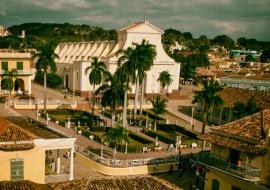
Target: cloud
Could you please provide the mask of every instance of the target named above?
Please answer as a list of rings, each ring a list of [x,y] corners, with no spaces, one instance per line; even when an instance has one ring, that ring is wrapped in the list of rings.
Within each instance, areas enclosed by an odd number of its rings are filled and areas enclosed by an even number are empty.
[[[224,30],[225,33],[232,34],[236,32],[246,32],[247,30],[247,26],[243,23],[239,22],[227,21],[211,21],[211,24],[215,27],[221,30]]]
[[[89,8],[91,5],[92,4],[84,0],[45,0],[47,1],[41,0],[30,0],[30,2],[39,7],[41,7],[54,10],[60,10],[64,8],[66,7],[64,6],[69,6],[81,8]]]
[[[68,22],[80,24],[98,25],[107,28],[113,28],[117,29],[136,21],[142,20],[145,13],[149,21],[164,29],[172,27],[181,31],[190,31],[197,37],[203,34],[212,38],[220,34],[227,34],[235,39],[241,36],[246,36],[259,39],[270,40],[269,32],[270,24],[270,0],[165,0],[95,0],[5,0],[1,0],[0,5],[0,24],[4,24],[9,26],[26,22]]]

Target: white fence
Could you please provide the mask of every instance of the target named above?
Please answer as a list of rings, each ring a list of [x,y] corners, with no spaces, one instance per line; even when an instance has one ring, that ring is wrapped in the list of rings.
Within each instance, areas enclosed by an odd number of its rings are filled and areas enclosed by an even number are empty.
[[[168,157],[157,157],[140,159],[126,160],[117,160],[109,158],[102,157],[82,147],[76,145],[75,148],[76,151],[81,154],[85,156],[94,161],[106,166],[112,167],[127,168],[125,167],[141,166],[157,164],[169,163],[176,162],[179,160],[179,156],[178,154],[172,155]]]
[[[44,101],[42,100],[14,100],[13,103],[14,109],[44,109]],[[47,105],[47,109],[55,109],[63,107],[68,108],[76,109],[77,107],[77,102],[75,101],[66,101],[54,99],[52,100],[47,100],[46,105]]]

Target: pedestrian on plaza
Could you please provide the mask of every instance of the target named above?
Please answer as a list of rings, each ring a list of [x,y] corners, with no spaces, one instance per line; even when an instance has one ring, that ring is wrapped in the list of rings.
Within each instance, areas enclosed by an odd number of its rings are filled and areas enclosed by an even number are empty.
[[[154,172],[157,177],[158,171],[158,167],[157,162],[154,167]]]

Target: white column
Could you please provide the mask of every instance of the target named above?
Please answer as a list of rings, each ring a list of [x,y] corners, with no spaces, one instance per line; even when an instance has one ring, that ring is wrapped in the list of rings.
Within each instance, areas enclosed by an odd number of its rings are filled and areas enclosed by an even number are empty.
[[[28,94],[31,94],[31,77],[28,77],[28,86],[29,90],[28,88]]]
[[[57,150],[57,169],[56,167],[57,171],[56,169],[57,174],[60,174],[61,163],[60,158],[60,150]]]
[[[72,149],[69,151],[71,151],[70,156],[70,173],[69,180],[73,180],[74,179],[73,174],[74,176],[73,172],[74,166],[74,148],[70,148]]]

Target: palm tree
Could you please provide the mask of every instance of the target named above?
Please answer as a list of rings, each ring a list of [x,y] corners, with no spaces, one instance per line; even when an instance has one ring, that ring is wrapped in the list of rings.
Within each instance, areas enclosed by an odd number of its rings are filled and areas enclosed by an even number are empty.
[[[91,64],[90,66],[85,69],[85,74],[86,74],[91,70],[89,74],[89,81],[92,86],[93,84],[92,101],[92,105],[91,103],[92,111],[92,125],[93,123],[94,118],[95,104],[95,89],[96,85],[102,84],[101,83],[105,78],[107,74],[108,73],[107,68],[105,63],[101,61],[99,61],[97,57],[92,57]]]
[[[117,54],[121,54],[121,55],[118,59],[118,65],[119,67],[116,72],[117,72],[118,80],[122,82],[124,84],[125,90],[124,96],[123,115],[123,119],[122,123],[123,127],[127,127],[127,106],[128,100],[127,93],[129,89],[129,85],[131,81],[135,81],[135,68],[134,64],[136,61],[136,52],[134,47],[128,47],[127,49],[118,51]]]
[[[152,104],[152,108],[153,106],[152,111],[153,111],[155,115],[154,122],[154,131],[156,131],[156,124],[157,116],[161,114],[165,113],[166,109],[166,104],[167,100],[166,99],[162,99],[160,96],[156,96],[154,99],[150,100]]]
[[[37,52],[32,55],[32,59],[36,61],[36,68],[38,72],[43,72],[44,74],[44,112],[45,116],[47,112],[46,106],[47,108],[47,73],[50,68],[51,73],[52,72],[55,73],[57,68],[56,67],[55,59],[58,58],[58,55],[54,53],[54,50],[50,43],[45,43],[40,47],[38,48],[38,52]]]
[[[159,74],[159,78],[156,80],[159,81],[162,87],[162,93],[164,96],[165,88],[167,85],[167,91],[168,93],[168,89],[170,85],[171,85],[173,81],[172,79],[172,75],[167,71],[163,71]]]
[[[10,101],[11,91],[13,90],[14,84],[13,79],[17,77],[17,69],[13,69],[10,71],[5,70],[3,76],[3,80],[6,79],[6,83],[5,85],[6,89],[9,91],[8,100],[9,98],[8,104],[10,107]]]
[[[145,76],[145,72],[150,70],[153,65],[154,60],[156,56],[156,53],[155,46],[151,44],[149,44],[149,42],[144,39],[143,40],[141,44],[135,43],[136,58],[135,67],[135,82],[136,86],[135,90],[134,113],[134,118],[136,122],[137,109],[138,95],[139,90],[139,86],[141,86],[140,108],[140,115],[142,115],[142,105],[143,93],[144,95],[143,88],[144,90],[143,84]]]
[[[124,87],[123,83],[119,82],[116,75],[118,73],[116,73],[113,75],[109,74],[108,78],[106,81],[106,83],[101,86],[96,90],[95,94],[102,94],[101,103],[102,106],[104,107],[109,106],[111,110],[112,114],[112,128],[114,125],[114,121],[116,108],[122,105],[123,105],[124,93]]]
[[[208,118],[209,112],[213,106],[222,100],[217,94],[218,90],[219,91],[223,89],[220,87],[218,82],[213,80],[204,80],[203,83],[203,89],[200,91],[196,91],[195,94],[193,101],[193,103],[199,103],[201,111],[201,117],[203,125],[202,128],[202,134],[204,134],[205,128],[208,122]]]
[[[116,153],[117,145],[120,144],[128,143],[128,131],[123,128],[123,127],[118,126],[115,128],[110,128],[107,133],[103,136],[105,142],[114,144],[113,160],[114,159],[116,158]]]

